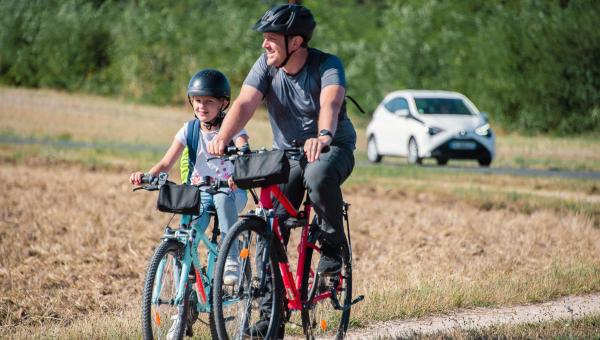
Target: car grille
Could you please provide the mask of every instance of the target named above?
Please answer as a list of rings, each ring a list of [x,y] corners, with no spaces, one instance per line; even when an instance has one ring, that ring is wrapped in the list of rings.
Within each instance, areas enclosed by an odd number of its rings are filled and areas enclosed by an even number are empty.
[[[453,138],[442,144],[430,152],[432,157],[440,157],[450,159],[477,159],[490,158],[491,155],[487,148],[474,139],[459,139]]]

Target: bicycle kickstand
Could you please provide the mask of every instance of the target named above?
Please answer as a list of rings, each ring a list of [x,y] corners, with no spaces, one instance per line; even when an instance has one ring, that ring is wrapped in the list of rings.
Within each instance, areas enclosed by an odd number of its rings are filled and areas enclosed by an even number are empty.
[[[335,288],[330,288],[332,303],[333,303],[334,309],[344,311],[348,309],[353,305],[363,300],[364,300],[364,295],[360,295],[355,299],[347,305],[341,306],[337,298]]]

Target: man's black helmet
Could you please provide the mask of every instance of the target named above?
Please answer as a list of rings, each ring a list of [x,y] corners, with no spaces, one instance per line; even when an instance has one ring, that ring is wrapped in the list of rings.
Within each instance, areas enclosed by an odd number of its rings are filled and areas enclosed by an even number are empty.
[[[218,98],[225,98],[229,101],[231,91],[229,82],[226,76],[218,70],[212,69],[203,69],[194,75],[190,81],[187,90],[188,97],[195,96],[210,96]]]
[[[312,14],[308,8],[295,4],[283,4],[281,5],[277,5],[268,10],[261,19],[259,19],[253,27],[254,30],[264,33],[266,32],[281,33],[287,36],[299,35],[304,38],[304,46],[311,39],[316,23]]]

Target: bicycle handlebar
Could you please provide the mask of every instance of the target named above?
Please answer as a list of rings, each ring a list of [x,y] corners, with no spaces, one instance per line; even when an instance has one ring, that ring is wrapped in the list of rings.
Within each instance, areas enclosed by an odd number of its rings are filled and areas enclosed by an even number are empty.
[[[167,183],[168,174],[161,172],[159,176],[155,176],[149,173],[144,174],[141,179],[141,183],[146,184],[132,189],[134,191],[140,190],[142,189],[148,191],[154,191],[159,190],[161,186]],[[198,187],[202,191],[207,192],[212,194],[219,193],[223,193],[228,194],[228,192],[219,189],[224,187],[229,188],[228,182],[221,180],[216,180],[209,176],[204,176],[199,183],[192,185]]]
[[[136,187],[131,190],[135,191],[143,189],[149,191],[154,191],[159,190],[161,186],[165,183],[168,177],[168,173],[160,173],[159,176],[155,176],[149,173],[145,173],[141,179],[142,186]]]

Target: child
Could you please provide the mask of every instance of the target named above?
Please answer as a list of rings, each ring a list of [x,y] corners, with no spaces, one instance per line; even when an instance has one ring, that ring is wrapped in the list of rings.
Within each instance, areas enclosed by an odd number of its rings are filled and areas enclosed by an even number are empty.
[[[203,69],[191,78],[187,90],[188,100],[194,109],[194,114],[200,124],[196,156],[192,171],[188,178],[188,184],[199,184],[204,176],[208,176],[215,180],[228,182],[229,188],[221,191],[229,191],[229,194],[217,193],[213,195],[201,192],[202,212],[213,205],[216,209],[222,238],[224,238],[229,229],[237,220],[237,215],[245,207],[247,200],[245,191],[236,188],[231,177],[233,170],[233,165],[218,158],[208,161],[213,156],[207,153],[206,146],[216,135],[223,119],[230,100],[230,85],[228,79],[219,71],[212,69]],[[162,159],[148,171],[156,177],[161,172],[168,172],[187,146],[190,135],[194,131],[190,124],[195,124],[194,120],[186,122],[176,135],[170,147]],[[224,278],[224,284],[233,284],[237,281],[239,274],[239,264],[236,250],[232,249],[231,253],[226,262]],[[239,149],[247,144],[248,136],[243,128],[232,140]],[[143,173],[138,171],[131,174],[130,182],[135,185],[140,185]],[[208,223],[209,219],[207,214],[199,212],[200,216],[198,223]]]

